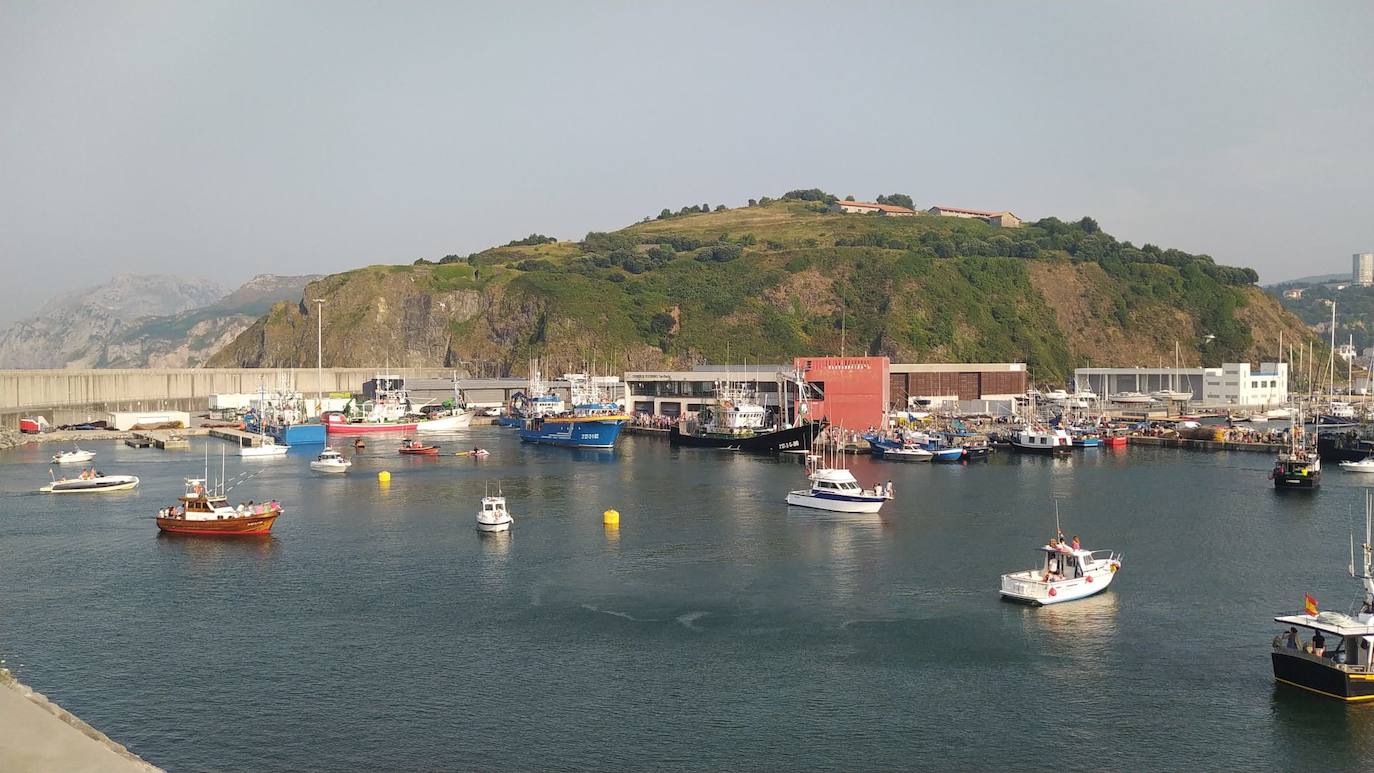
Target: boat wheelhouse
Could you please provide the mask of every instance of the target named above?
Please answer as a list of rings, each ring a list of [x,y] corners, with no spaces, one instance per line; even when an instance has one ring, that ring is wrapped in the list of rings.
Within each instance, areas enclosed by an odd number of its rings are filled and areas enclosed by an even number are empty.
[[[1057,428],[1037,428],[1028,426],[1020,430],[1012,437],[1011,444],[1018,452],[1054,455],[1064,455],[1070,453],[1073,447],[1071,437],[1065,430]]]
[[[1361,571],[1356,571],[1354,535],[1351,539],[1349,574],[1363,583],[1364,597],[1352,614],[1318,610],[1316,600],[1308,596],[1303,612],[1278,616],[1273,619],[1288,628],[1274,638],[1271,659],[1275,680],[1345,702],[1362,702],[1374,700],[1374,552],[1371,548],[1371,493],[1366,491],[1366,532],[1364,542],[1358,546],[1362,561]],[[1309,633],[1305,638],[1298,629]]]

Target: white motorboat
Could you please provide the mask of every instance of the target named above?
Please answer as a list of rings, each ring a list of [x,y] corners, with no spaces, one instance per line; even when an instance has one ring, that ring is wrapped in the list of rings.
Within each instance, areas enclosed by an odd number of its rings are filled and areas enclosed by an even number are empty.
[[[1286,408],[1281,407],[1268,410],[1264,415],[1265,418],[1269,420],[1281,420],[1290,418],[1292,414],[1290,410]]]
[[[934,453],[927,449],[914,446],[902,446],[902,447],[883,449],[881,456],[882,460],[909,462],[928,462],[933,459]]]
[[[351,466],[351,461],[335,450],[327,447],[317,458],[309,463],[310,468],[316,472],[329,473],[346,473]]]
[[[1338,463],[1339,467],[1347,471],[1352,472],[1370,473],[1374,471],[1374,456],[1370,456],[1356,461],[1342,461]]]
[[[55,480],[39,489],[43,493],[91,493],[129,490],[135,488],[140,482],[139,477],[128,475],[102,475],[97,472],[92,475],[84,478]]]
[[[260,437],[260,446],[244,446],[240,448],[239,455],[245,458],[258,458],[277,457],[286,455],[290,449],[290,445],[277,444],[274,438],[265,434]]]
[[[822,468],[812,471],[808,476],[812,486],[807,490],[790,491],[785,498],[788,505],[838,512],[857,513],[878,513],[884,502],[892,498],[891,494],[879,489],[863,489],[847,469]]]
[[[82,450],[74,446],[74,450],[56,453],[52,458],[51,462],[57,464],[84,463],[92,460],[96,457],[96,452]]]
[[[1038,548],[1042,555],[1042,562],[1039,568],[1001,575],[1000,594],[1005,599],[1041,606],[1080,599],[1100,593],[1110,585],[1121,565],[1123,555],[1107,550],[1092,552],[1072,547],[1061,540]]]
[[[506,499],[502,496],[484,496],[481,503],[481,507],[476,516],[476,523],[478,531],[491,533],[508,531],[514,521],[506,506]]]

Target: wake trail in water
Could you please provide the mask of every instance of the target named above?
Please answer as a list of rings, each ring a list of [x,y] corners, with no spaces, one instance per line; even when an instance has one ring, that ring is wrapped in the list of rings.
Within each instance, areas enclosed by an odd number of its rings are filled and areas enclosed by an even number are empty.
[[[685,628],[695,631],[702,631],[703,629],[694,624],[695,621],[711,613],[703,611],[693,611],[679,616],[675,618],[678,623],[682,624]]]

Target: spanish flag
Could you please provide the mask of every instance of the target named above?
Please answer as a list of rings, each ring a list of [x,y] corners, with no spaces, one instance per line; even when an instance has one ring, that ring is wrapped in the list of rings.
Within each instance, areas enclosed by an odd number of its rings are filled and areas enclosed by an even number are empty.
[[[1306,615],[1311,616],[1318,616],[1318,604],[1316,599],[1309,594],[1304,593],[1305,611]]]

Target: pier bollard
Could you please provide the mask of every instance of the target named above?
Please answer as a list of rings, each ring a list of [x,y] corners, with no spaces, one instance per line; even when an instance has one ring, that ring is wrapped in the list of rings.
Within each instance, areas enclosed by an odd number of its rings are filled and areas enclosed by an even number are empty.
[[[378,482],[384,485],[389,484],[391,478],[391,474],[387,471],[380,471],[377,476]]]
[[[608,529],[618,529],[620,520],[620,515],[618,511],[612,508],[603,512],[603,525]]]

